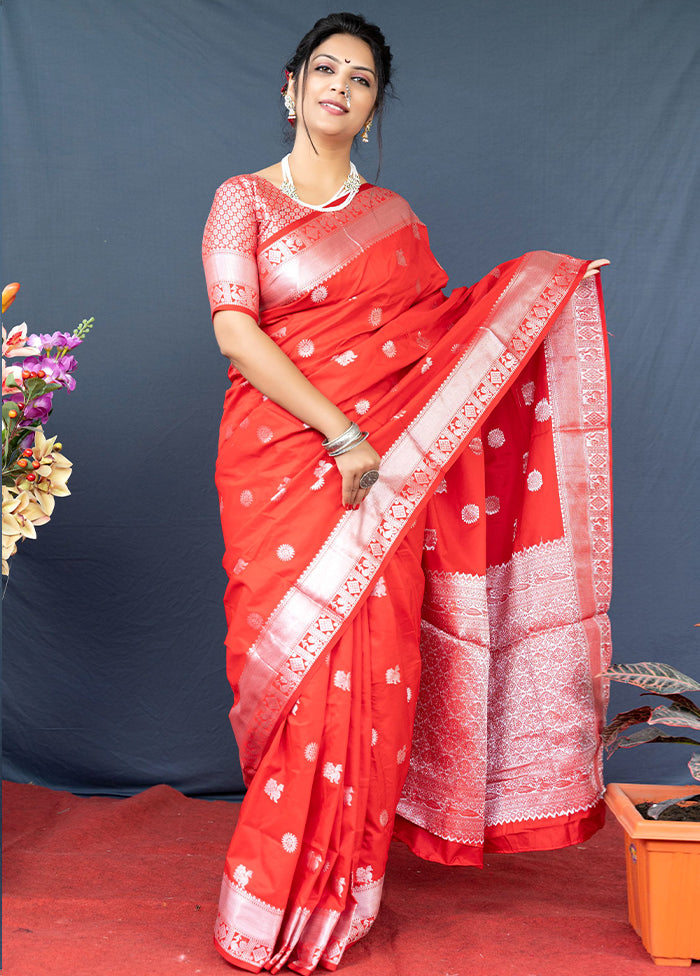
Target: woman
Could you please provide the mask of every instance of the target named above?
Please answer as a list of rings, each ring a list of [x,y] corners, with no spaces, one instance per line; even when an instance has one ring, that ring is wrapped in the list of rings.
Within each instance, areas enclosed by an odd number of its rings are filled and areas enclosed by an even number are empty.
[[[425,228],[402,198],[359,177],[349,159],[354,138],[378,131],[392,59],[381,32],[356,15],[324,17],[303,39],[288,66],[284,98],[297,131],[290,157],[258,173],[229,179],[218,189],[204,235],[203,253],[216,337],[230,365],[216,473],[225,543],[228,676],[234,691],[233,721],[248,789],[225,864],[216,945],[227,960],[249,972],[335,970],[345,948],[366,933],[376,917],[392,831],[422,856],[447,863],[481,864],[483,850],[545,849],[581,841],[602,824],[599,732],[606,698],[598,676],[607,659],[610,521],[605,340],[597,283],[585,280],[601,265],[540,251],[502,265],[477,284],[443,296],[447,276],[430,252]]]

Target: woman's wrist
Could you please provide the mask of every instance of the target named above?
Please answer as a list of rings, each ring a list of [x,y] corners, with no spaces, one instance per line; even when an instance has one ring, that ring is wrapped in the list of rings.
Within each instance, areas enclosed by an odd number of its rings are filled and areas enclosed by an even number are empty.
[[[347,417],[337,408],[334,416],[329,418],[327,423],[318,428],[323,435],[326,441],[332,441],[339,437],[347,431],[351,424],[351,420]]]

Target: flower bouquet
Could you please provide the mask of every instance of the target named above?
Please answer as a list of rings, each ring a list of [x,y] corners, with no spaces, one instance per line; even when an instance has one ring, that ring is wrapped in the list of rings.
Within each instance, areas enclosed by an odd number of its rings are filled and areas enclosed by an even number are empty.
[[[50,520],[56,497],[71,494],[66,486],[72,467],[71,463],[61,452],[62,445],[53,437],[47,438],[42,427],[53,410],[53,394],[62,387],[71,392],[76,386],[72,374],[78,363],[70,351],[81,343],[95,322],[92,318],[79,324],[73,333],[57,332],[50,334],[28,335],[25,323],[12,328],[8,335],[2,327],[2,532],[2,575],[9,575],[9,561],[22,538],[36,538],[36,527]],[[15,298],[20,286],[14,283],[3,288],[2,309],[3,314]],[[6,358],[23,358],[22,364],[6,365]]]

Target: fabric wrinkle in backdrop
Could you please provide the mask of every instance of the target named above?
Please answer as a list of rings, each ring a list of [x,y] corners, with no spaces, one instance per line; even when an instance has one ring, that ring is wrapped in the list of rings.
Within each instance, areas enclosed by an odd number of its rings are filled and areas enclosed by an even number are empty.
[[[25,319],[32,331],[67,329],[93,314],[97,325],[78,352],[77,389],[58,396],[46,433],[58,433],[74,466],[69,498],[58,500],[53,518],[14,558],[4,605],[4,776],[82,793],[132,793],[162,781],[192,795],[241,795],[242,781],[227,715],[231,694],[225,678],[222,543],[213,473],[226,370],[213,339],[199,254],[202,230],[216,187],[229,176],[258,169],[283,156],[282,67],[301,36],[333,4],[229,0],[62,0],[6,0],[0,7],[2,110],[2,283],[19,280],[23,289],[3,320],[7,328]],[[514,0],[371,3],[357,8],[383,29],[395,55],[397,99],[387,105],[380,182],[405,196],[430,231],[432,249],[456,285],[472,283],[507,258],[538,248],[613,261],[604,278],[612,360],[615,514],[615,576],[611,614],[615,660],[664,660],[698,676],[699,473],[697,374],[700,370],[697,197],[698,193],[700,6],[686,0],[594,0],[584,7],[539,0],[524,6]],[[607,765],[608,780],[669,782],[688,780],[684,747],[651,746],[618,754]],[[376,133],[354,156],[361,173],[375,181]],[[637,692],[613,685],[611,711],[637,704]]]

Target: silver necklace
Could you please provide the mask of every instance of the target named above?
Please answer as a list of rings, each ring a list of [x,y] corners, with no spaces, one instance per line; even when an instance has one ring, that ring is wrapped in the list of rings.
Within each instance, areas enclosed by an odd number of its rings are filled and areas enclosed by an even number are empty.
[[[342,209],[350,203],[362,185],[360,177],[354,163],[350,161],[350,173],[338,191],[324,205],[314,205],[306,203],[300,199],[292,178],[289,163],[289,153],[281,161],[283,181],[279,189],[284,193],[304,206],[316,210],[335,210]],[[347,196],[342,203],[336,206],[331,206],[334,200]]]

